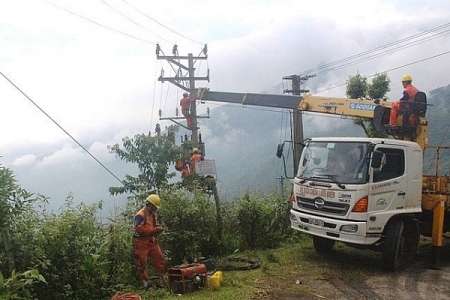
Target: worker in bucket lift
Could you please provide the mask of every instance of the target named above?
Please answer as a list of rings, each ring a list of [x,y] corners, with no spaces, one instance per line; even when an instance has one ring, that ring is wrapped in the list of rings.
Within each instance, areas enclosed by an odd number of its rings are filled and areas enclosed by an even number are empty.
[[[401,108],[402,105],[406,105],[406,102],[411,101],[412,101],[415,95],[418,91],[418,89],[412,85],[412,77],[409,75],[404,75],[402,78],[402,84],[404,89],[402,98],[397,101],[392,105],[390,113],[389,126],[397,126],[397,121],[398,113]]]
[[[196,171],[196,162],[203,160],[203,158],[201,154],[200,153],[198,148],[193,148],[193,153],[191,157],[190,158],[190,169],[192,173],[195,173]]]
[[[165,270],[164,257],[157,240],[158,235],[163,232],[163,228],[160,225],[157,220],[156,212],[159,208],[161,204],[161,200],[159,196],[155,194],[151,194],[146,199],[146,206],[137,212],[134,218],[134,231],[133,235],[134,257],[138,273],[144,289],[147,289],[149,285],[148,280],[149,279],[147,271],[147,260],[150,258],[159,277],[160,285],[162,286],[164,270]]]
[[[184,92],[183,97],[180,101],[180,104],[182,113],[186,119],[188,129],[189,128],[192,126],[192,116],[190,110],[191,103],[195,101],[194,99],[189,98],[189,94]]]

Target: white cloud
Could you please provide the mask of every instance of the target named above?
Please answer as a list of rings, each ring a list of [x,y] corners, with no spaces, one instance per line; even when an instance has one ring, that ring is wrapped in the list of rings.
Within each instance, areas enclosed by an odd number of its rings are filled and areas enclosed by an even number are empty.
[[[38,163],[38,167],[49,167],[53,166],[64,165],[69,166],[68,170],[72,168],[76,168],[79,161],[84,158],[87,154],[83,152],[81,148],[73,146],[70,144],[63,144],[62,148],[53,153],[42,158],[40,162]]]
[[[36,161],[36,156],[33,154],[28,154],[14,159],[13,166],[33,166]]]

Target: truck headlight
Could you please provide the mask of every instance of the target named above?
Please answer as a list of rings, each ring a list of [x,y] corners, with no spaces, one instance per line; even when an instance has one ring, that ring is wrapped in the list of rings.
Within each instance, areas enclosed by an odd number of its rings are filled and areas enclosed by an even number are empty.
[[[351,225],[345,225],[341,226],[340,230],[344,232],[348,232],[353,233],[357,232],[358,228],[358,225],[353,224]]]
[[[292,221],[296,221],[297,220],[295,215],[291,213],[290,216],[290,220]]]

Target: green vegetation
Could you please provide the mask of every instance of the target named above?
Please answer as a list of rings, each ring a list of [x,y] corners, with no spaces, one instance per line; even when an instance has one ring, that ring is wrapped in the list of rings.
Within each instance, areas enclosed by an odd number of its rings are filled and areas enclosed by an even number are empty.
[[[142,207],[144,201],[139,197],[130,197],[125,206],[107,221],[98,220],[97,216],[102,207],[102,202],[91,205],[74,205],[71,197],[67,198],[64,206],[55,212],[46,212],[46,198],[35,197],[15,185],[12,171],[2,167],[3,181],[10,183],[1,186],[2,198],[8,200],[1,202],[3,214],[4,228],[8,228],[8,235],[2,234],[0,252],[0,299],[110,299],[117,291],[138,293],[154,299],[171,298],[170,292],[163,290],[140,291],[132,258],[132,218],[136,210]],[[167,268],[184,263],[192,263],[199,255],[218,261],[239,249],[238,253],[246,256],[262,249],[276,249],[283,240],[292,239],[286,220],[288,205],[287,200],[277,195],[258,197],[248,194],[222,206],[223,236],[220,240],[217,234],[216,211],[215,202],[200,188],[172,187],[158,191],[164,201],[159,213],[162,222],[167,229],[159,239],[162,248],[167,255]],[[235,273],[219,291],[208,290],[202,291],[209,297],[221,293],[226,297],[240,293],[249,296],[255,292],[244,287],[252,282],[243,283],[251,278],[256,279],[262,270]]]
[[[379,101],[384,98],[389,90],[390,80],[386,73],[377,74],[372,78],[372,82],[370,85],[367,81],[367,78],[358,73],[354,76],[350,76],[347,82],[346,93],[347,97],[354,99],[371,99]],[[368,137],[387,137],[386,134],[376,129],[371,119],[359,117],[355,117],[353,120],[356,125],[360,126]]]

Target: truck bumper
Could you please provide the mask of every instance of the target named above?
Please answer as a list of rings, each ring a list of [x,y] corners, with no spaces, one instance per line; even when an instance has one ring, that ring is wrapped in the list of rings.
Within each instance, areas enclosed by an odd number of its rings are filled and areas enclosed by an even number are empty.
[[[366,222],[334,219],[307,214],[291,209],[290,222],[291,220],[291,228],[298,231],[304,232],[308,234],[314,235],[347,243],[363,245],[371,245],[380,240],[382,234],[367,234],[367,226]]]

